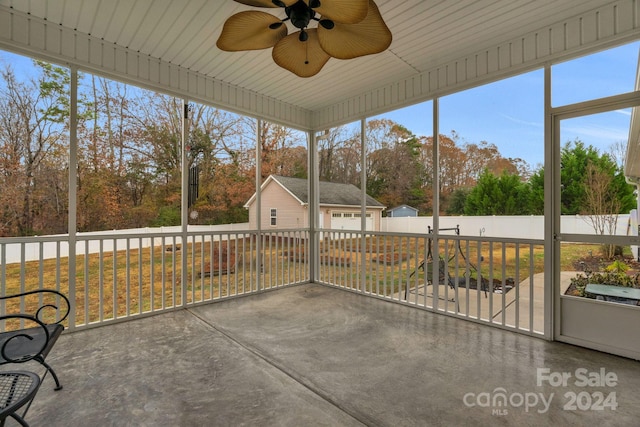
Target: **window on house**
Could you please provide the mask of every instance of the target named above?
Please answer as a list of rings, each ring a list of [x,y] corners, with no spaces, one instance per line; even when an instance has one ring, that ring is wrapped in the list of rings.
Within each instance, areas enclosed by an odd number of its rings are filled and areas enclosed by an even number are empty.
[[[342,214],[340,213],[334,213],[336,212],[332,213],[332,217],[335,218],[341,218],[342,216]]]
[[[351,218],[352,216],[352,214],[350,213],[344,213],[343,216],[345,218]]]
[[[270,210],[270,225],[272,226],[276,226],[277,224],[277,209],[273,208],[271,209]]]

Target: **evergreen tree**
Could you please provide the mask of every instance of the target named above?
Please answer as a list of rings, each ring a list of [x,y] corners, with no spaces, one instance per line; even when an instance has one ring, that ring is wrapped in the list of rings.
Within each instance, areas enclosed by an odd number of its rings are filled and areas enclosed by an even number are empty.
[[[528,214],[528,210],[530,191],[529,186],[521,181],[519,176],[504,172],[498,178],[486,169],[480,177],[477,184],[471,191],[466,199],[464,211],[468,215],[523,215]]]
[[[609,154],[601,154],[594,146],[587,146],[581,141],[577,139],[567,142],[561,150],[561,214],[566,215],[586,214],[593,213],[587,202],[587,195],[589,183],[588,178],[588,171],[598,171],[613,177],[609,186],[609,192],[620,201],[620,212],[610,212],[615,213],[627,212],[635,207],[635,200],[633,194],[633,187],[626,183],[622,168],[615,162]],[[530,181],[531,189],[531,214],[542,214],[544,207],[544,171],[541,167],[532,177]]]

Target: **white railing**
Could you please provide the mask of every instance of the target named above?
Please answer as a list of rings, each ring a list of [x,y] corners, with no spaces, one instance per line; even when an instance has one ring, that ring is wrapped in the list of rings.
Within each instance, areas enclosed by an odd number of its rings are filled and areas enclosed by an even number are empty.
[[[260,233],[256,231],[201,231],[128,234],[86,234],[77,236],[76,255],[72,261],[68,256],[69,244],[66,236],[0,240],[0,293],[9,294],[43,288],[58,290],[71,296],[73,309],[67,325],[69,329],[79,329],[306,282],[310,280],[309,234],[307,230],[280,230]],[[369,232],[323,230],[319,248],[317,271],[320,283],[407,305],[530,334],[541,335],[544,328],[543,241],[535,240],[479,237],[439,234],[437,242],[432,234]],[[26,247],[36,245],[38,260],[27,261]],[[8,252],[14,250],[17,243],[20,262],[7,263]],[[54,258],[45,257],[44,247],[53,248]],[[75,280],[70,280],[69,267],[75,267]]]
[[[543,240],[535,240],[486,238],[452,235],[440,235],[437,242],[428,234],[368,233],[364,235],[354,231],[324,231],[319,257],[320,261],[319,278],[325,284],[392,301],[525,333],[539,335],[544,334],[544,305]]]
[[[190,231],[186,234],[175,232],[132,234],[85,234],[77,236],[76,255],[71,264],[68,237],[64,236],[0,239],[0,292],[4,295],[36,289],[54,289],[71,296],[72,311],[67,324],[68,329],[78,329],[101,324],[262,291],[309,281],[308,230],[280,230],[276,232],[236,231],[218,232]],[[27,248],[35,245],[39,259],[32,261],[26,256]],[[15,258],[16,244],[19,262],[7,263],[9,251]],[[75,263],[75,282],[69,273],[71,265]],[[50,252],[45,256],[45,245]]]

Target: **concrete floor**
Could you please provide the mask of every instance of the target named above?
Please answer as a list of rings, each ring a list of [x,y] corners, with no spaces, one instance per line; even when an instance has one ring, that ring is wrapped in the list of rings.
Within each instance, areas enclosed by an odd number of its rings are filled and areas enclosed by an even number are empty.
[[[554,343],[318,285],[304,285],[63,335],[48,358],[62,380],[65,389],[54,393],[52,379],[47,377],[25,419],[33,426],[412,426],[507,425],[530,426],[600,425],[632,426],[640,424],[640,362],[559,343]],[[564,384],[537,384],[537,368],[547,368],[552,378],[570,375]],[[569,410],[575,394],[582,409]],[[491,402],[502,394],[508,398],[505,405]],[[588,386],[580,386],[584,375],[593,380]]]

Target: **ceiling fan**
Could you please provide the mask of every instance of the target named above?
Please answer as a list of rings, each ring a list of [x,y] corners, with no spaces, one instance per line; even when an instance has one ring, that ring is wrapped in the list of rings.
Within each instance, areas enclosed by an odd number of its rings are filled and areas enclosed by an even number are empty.
[[[242,11],[227,18],[216,44],[221,50],[228,51],[258,50],[273,47],[272,56],[275,63],[300,77],[310,77],[316,75],[330,58],[349,59],[382,52],[388,48],[392,40],[392,36],[373,0],[235,0],[236,2],[257,7],[274,8],[278,7],[283,8],[286,15],[283,19],[262,11]],[[287,21],[300,30],[288,35]],[[310,27],[310,23],[317,23],[315,27]]]

